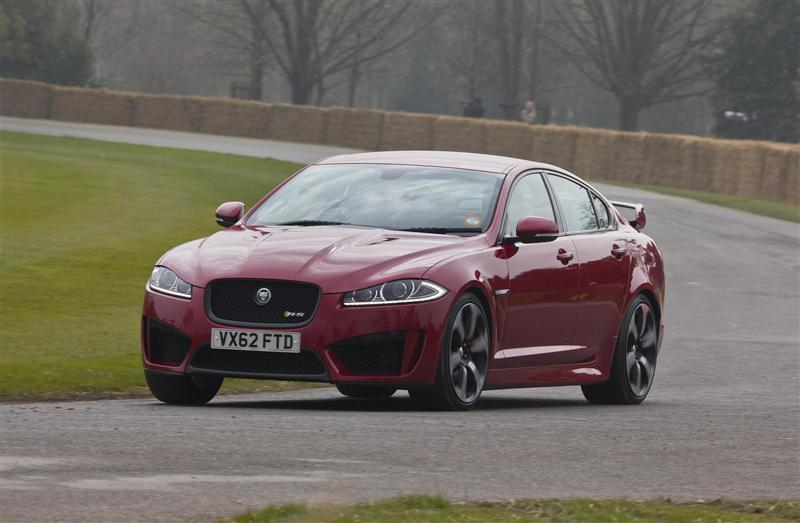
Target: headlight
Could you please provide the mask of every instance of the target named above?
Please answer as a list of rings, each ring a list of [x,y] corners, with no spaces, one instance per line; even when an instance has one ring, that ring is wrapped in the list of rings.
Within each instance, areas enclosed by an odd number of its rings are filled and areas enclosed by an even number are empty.
[[[343,302],[344,306],[356,306],[392,304],[422,302],[436,299],[444,295],[448,290],[430,281],[417,279],[405,279],[389,282],[375,286],[346,293]]]
[[[174,272],[164,267],[155,266],[149,280],[149,288],[155,291],[174,296],[185,298],[191,298],[192,292],[192,286],[178,277]]]

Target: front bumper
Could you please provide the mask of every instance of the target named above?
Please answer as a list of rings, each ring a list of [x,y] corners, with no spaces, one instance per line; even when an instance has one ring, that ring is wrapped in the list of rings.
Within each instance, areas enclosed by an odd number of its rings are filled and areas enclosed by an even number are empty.
[[[147,289],[144,301],[142,323],[142,354],[144,367],[151,372],[190,374],[199,373],[238,377],[287,380],[326,381],[337,383],[384,383],[413,386],[434,383],[441,339],[453,298],[452,292],[434,301],[413,304],[364,307],[345,307],[341,305],[343,294],[322,294],[316,314],[310,322],[300,327],[273,328],[256,330],[299,332],[304,356],[310,351],[318,357],[324,369],[323,373],[296,372],[290,359],[293,354],[281,354],[282,364],[274,368],[241,369],[241,365],[232,371],[230,367],[209,369],[207,365],[198,365],[203,351],[210,351],[211,328],[252,328],[215,323],[206,314],[204,288],[194,287],[192,299],[184,299],[161,294]],[[376,374],[362,368],[351,369],[338,349],[345,341],[369,335],[404,332],[401,361],[396,369]],[[154,321],[188,338],[188,350],[184,358],[169,364],[159,363],[150,354],[150,326]],[[368,346],[362,344],[364,348],[352,350],[369,350]]]

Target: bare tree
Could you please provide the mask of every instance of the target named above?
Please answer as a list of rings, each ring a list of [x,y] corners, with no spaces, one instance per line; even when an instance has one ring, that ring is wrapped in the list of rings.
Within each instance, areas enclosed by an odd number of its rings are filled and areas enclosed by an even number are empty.
[[[443,21],[442,28],[444,43],[444,59],[447,63],[450,74],[461,88],[459,94],[469,100],[479,95],[482,89],[486,88],[496,77],[496,61],[493,56],[492,44],[494,39],[491,33],[490,21],[492,14],[491,5],[477,2],[463,2],[452,7]]]
[[[269,53],[264,35],[270,30],[267,26],[270,7],[267,0],[243,0],[229,1],[213,0],[200,2],[188,0],[174,4],[178,11],[206,28],[207,32],[206,38],[215,46],[226,51],[237,59],[246,71],[248,89],[247,98],[260,101],[263,97],[265,72],[268,65]]]
[[[290,85],[292,104],[308,104],[315,89],[324,93],[326,80],[345,71],[350,71],[353,94],[359,78],[359,67],[390,53],[406,43],[418,33],[425,24],[411,24],[410,12],[422,4],[414,0],[267,0],[270,15],[274,18],[277,31],[268,31],[263,24],[261,33],[271,54]],[[251,10],[254,2],[261,2],[265,0],[238,0],[245,10]]]
[[[494,0],[494,36],[497,43],[499,55],[499,70],[500,92],[502,97],[501,106],[505,119],[516,119],[519,102],[519,89],[522,70],[523,48],[523,36],[525,29],[525,9],[522,0]]]
[[[619,103],[619,128],[623,130],[639,130],[639,112],[653,105],[706,93],[709,89],[699,84],[707,77],[702,65],[702,52],[712,44],[718,33],[708,28],[709,0],[576,0],[554,4],[560,28],[567,34],[576,47],[562,46],[562,51],[586,77],[615,96]]]
[[[139,4],[109,0],[75,0],[74,2],[63,4],[75,6],[80,30],[82,34],[92,49],[95,61],[94,68],[94,81],[102,81],[104,65],[127,46],[131,38],[136,31],[136,14],[139,9]]]

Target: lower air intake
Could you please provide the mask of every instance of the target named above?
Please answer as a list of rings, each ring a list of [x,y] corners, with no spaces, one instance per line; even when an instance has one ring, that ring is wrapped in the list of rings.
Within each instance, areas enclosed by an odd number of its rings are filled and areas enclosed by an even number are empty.
[[[339,342],[330,347],[336,357],[347,369],[351,374],[370,375],[395,375],[400,373],[402,364],[403,351],[405,343],[405,331],[393,331],[352,338]]]
[[[183,362],[189,350],[191,343],[190,339],[180,332],[160,322],[153,320],[149,320],[149,360],[154,363],[176,366]]]

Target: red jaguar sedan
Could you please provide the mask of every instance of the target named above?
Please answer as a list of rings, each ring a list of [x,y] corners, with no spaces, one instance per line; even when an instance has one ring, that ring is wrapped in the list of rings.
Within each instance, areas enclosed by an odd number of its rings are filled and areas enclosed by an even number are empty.
[[[347,397],[386,398],[403,388],[422,407],[450,410],[469,410],[486,389],[564,385],[579,385],[591,403],[639,404],[651,389],[663,334],[664,268],[655,242],[642,232],[646,219],[641,205],[607,201],[597,190],[574,175],[555,166],[506,157],[451,152],[419,151],[370,153],[336,156],[307,166],[275,188],[248,212],[240,202],[224,203],[215,214],[223,231],[173,248],[157,262],[146,288],[141,327],[142,351],[146,380],[154,396],[165,403],[198,404],[212,400],[225,377],[331,382]]]

